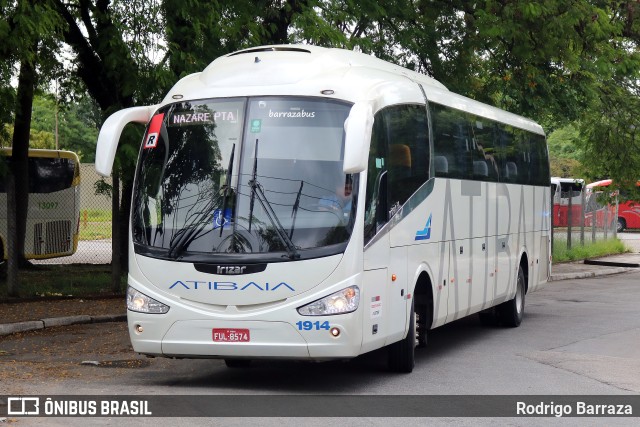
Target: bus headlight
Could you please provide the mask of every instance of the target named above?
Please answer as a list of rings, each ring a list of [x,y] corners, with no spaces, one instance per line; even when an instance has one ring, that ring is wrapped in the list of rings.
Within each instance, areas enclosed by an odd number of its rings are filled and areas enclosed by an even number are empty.
[[[317,316],[349,313],[355,311],[358,307],[360,294],[358,286],[352,286],[341,290],[323,298],[298,308],[297,310],[300,315],[307,316]]]
[[[127,287],[127,308],[132,311],[137,312],[153,314],[162,314],[168,312],[170,307],[138,291],[130,286]]]

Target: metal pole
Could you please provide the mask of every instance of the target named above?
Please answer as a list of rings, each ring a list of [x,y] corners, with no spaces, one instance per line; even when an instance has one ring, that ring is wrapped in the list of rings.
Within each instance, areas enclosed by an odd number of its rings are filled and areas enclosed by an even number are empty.
[[[596,239],[596,232],[597,212],[597,206],[594,204],[592,204],[593,207],[591,219],[591,239],[592,243],[595,243]],[[591,197],[595,197],[595,194],[592,194]]]
[[[553,254],[554,242],[554,213],[553,204],[555,192],[554,190],[555,186],[551,186],[552,191],[550,193],[551,197],[550,204],[550,209],[549,216],[550,220],[551,240],[551,254]]]
[[[613,231],[614,229],[614,239],[617,239],[617,235],[618,217],[618,211],[619,207],[618,194],[616,194],[615,199],[615,217],[613,222],[614,224]]]
[[[569,198],[568,203],[567,226],[567,249],[570,250],[572,246],[572,238],[571,240],[572,232],[572,223],[573,217],[572,212],[573,204],[572,206],[573,193],[573,189],[571,186],[568,193]]]
[[[586,199],[584,183],[581,188],[581,194],[580,217],[580,245],[584,247],[584,242],[585,222],[585,203]]]
[[[608,230],[609,226],[608,221],[608,212],[610,208],[610,200],[608,200],[604,210],[604,218],[603,222],[604,234],[604,240],[608,240]]]

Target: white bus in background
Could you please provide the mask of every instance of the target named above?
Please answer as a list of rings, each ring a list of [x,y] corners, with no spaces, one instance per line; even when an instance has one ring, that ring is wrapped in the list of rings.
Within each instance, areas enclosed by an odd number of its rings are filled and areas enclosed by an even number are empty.
[[[28,154],[29,194],[24,254],[26,259],[45,259],[73,255],[77,249],[79,232],[80,206],[80,164],[78,156],[74,152],[61,150],[29,149]],[[0,180],[0,260],[7,258],[7,195],[4,180]],[[0,155],[7,165],[11,162],[12,149],[8,148],[1,148]]]
[[[475,313],[508,326],[518,326],[522,320],[525,295],[547,281],[550,271],[550,185],[548,155],[543,130],[536,123],[453,93],[431,78],[357,52],[301,45],[250,48],[218,58],[203,71],[181,79],[158,105],[130,108],[115,113],[102,126],[97,147],[96,170],[108,177],[122,128],[131,121],[148,125],[138,159],[132,209],[127,306],[130,337],[135,351],[152,356],[224,358],[229,367],[245,366],[253,358],[327,359],[350,358],[385,346],[389,348],[389,366],[393,371],[408,372],[414,368],[414,348],[426,345],[428,330]]]

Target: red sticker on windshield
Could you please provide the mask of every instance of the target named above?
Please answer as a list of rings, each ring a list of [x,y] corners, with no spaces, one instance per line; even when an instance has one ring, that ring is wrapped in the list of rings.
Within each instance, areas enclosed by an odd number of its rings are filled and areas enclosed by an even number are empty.
[[[152,118],[147,136],[145,140],[144,147],[146,149],[151,148],[155,148],[157,145],[158,139],[164,116],[164,112],[156,115]]]

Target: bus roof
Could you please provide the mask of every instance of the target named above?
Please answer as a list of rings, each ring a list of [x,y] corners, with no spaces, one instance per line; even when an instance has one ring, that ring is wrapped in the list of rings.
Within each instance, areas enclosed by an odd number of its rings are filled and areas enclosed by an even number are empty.
[[[44,149],[28,149],[28,156],[34,158],[66,158],[74,160],[76,163],[80,163],[78,155],[74,152],[66,150]],[[0,154],[7,156],[12,156],[12,150],[11,146],[6,148],[0,148]]]
[[[553,184],[568,183],[579,183],[584,184],[584,179],[574,178],[569,178],[551,177],[551,183]]]
[[[587,188],[601,187],[605,187],[610,185],[614,182],[613,181],[612,179],[604,179],[606,180],[602,180],[591,183],[587,185]],[[636,186],[640,186],[640,180],[636,182]]]
[[[337,48],[327,48],[308,45],[270,45],[241,50],[215,59],[202,72],[189,75],[177,82],[162,101],[163,105],[181,100],[200,99],[218,97],[286,95],[319,96],[355,102],[380,97],[388,98],[378,108],[395,103],[424,103],[424,99],[416,84],[421,84],[429,101],[444,105],[543,135],[542,127],[533,121],[449,91],[442,83],[430,77],[363,53]],[[403,98],[403,92],[395,87],[410,87],[404,93],[412,93]],[[396,91],[384,85],[392,83]]]

